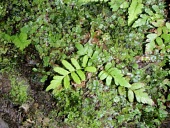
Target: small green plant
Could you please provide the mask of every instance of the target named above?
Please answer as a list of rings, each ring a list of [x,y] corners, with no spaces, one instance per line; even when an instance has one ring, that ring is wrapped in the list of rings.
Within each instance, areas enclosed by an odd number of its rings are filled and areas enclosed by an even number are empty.
[[[67,62],[69,61],[63,60],[62,59],[62,63],[65,68],[59,67],[54,67],[54,71],[58,73],[59,75],[54,76],[53,79],[50,84],[46,89],[46,91],[48,91],[52,89],[56,90],[60,90],[62,87],[61,85],[63,84],[65,89],[69,89],[71,88],[71,84],[70,83],[71,79],[70,79],[71,77],[73,81],[77,84],[81,84],[81,82],[86,80],[86,76],[85,73],[88,72],[96,72],[96,68],[92,66],[87,66],[88,61],[89,59],[87,55],[86,54],[83,58],[81,65],[81,67],[78,61],[74,58],[71,58],[71,63]]]
[[[128,98],[130,102],[133,102],[134,100],[134,94],[135,96],[137,101],[141,103],[152,105],[154,105],[154,102],[153,101],[148,95],[145,91],[145,87],[144,89],[145,84],[143,83],[136,83],[132,84],[132,85],[128,90]]]
[[[128,8],[129,6],[129,2],[122,0],[111,0],[109,3],[110,7],[114,13],[115,12],[118,11],[119,8]]]
[[[22,51],[31,43],[31,41],[26,39],[28,38],[26,33],[22,33],[22,32],[18,35],[12,36],[12,41],[15,45],[17,47]]]
[[[114,78],[115,84],[118,85],[125,87],[129,87],[127,88],[131,87],[131,86],[128,81],[124,78],[120,70],[116,68],[112,68],[112,63],[107,63],[105,66],[105,70],[103,70],[99,73],[98,77],[99,75],[100,80],[102,80],[106,79],[106,83],[107,85],[111,85],[112,79],[113,78]]]
[[[117,68],[113,68],[112,65],[112,63],[110,62],[105,65],[105,70],[103,70],[99,73],[98,77],[99,75],[100,80],[105,80],[106,78],[106,85],[111,85],[113,77],[114,79],[114,81],[116,85],[120,85],[118,91],[119,89],[119,94],[123,94],[126,95],[125,87],[127,88],[128,92],[128,98],[130,102],[134,102],[134,94],[135,96],[137,101],[141,103],[152,105],[154,105],[154,102],[153,101],[148,95],[145,91],[144,84],[142,83],[133,83],[132,85],[124,78],[122,73],[120,72],[122,71]]]
[[[136,20],[139,14],[142,13],[143,3],[142,5],[142,0],[132,0],[132,2],[128,10],[128,15],[129,13],[128,20],[128,26],[130,26],[134,21],[135,20]]]
[[[148,42],[146,45],[145,53],[147,54],[151,54],[154,50],[155,49],[161,50],[160,51],[160,53],[164,53],[162,54],[166,53],[166,50],[167,52],[169,48],[168,45],[170,41],[170,33],[169,35],[170,29],[170,23],[166,23],[165,26],[161,26],[156,29],[155,33],[151,33],[147,35],[147,39],[146,42]]]

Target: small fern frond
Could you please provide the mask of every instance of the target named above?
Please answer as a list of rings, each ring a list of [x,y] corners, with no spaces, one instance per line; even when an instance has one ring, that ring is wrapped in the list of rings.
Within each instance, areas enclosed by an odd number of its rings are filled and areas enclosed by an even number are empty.
[[[123,77],[123,75],[120,70],[116,68],[112,68],[112,64],[111,63],[107,63],[105,67],[105,70],[103,70],[99,73],[98,77],[99,75],[100,80],[102,80],[106,79],[106,83],[107,85],[111,85],[112,80],[114,77],[115,84],[118,85],[126,87],[129,87],[127,88],[131,87],[131,86],[127,80]]]
[[[128,15],[129,13],[128,20],[128,26],[129,26],[137,19],[138,15],[142,13],[143,3],[142,5],[142,0],[132,0],[132,2],[128,10]]]
[[[88,61],[89,59],[87,55],[86,55],[83,57],[82,68],[79,63],[76,59],[72,58],[71,59],[71,63],[67,62],[69,61],[63,60],[61,61],[63,65],[66,68],[58,67],[54,67],[54,71],[58,73],[59,75],[54,76],[53,79],[50,84],[46,89],[46,91],[48,91],[52,89],[53,89],[54,93],[58,92],[57,91],[56,88],[61,88],[63,84],[64,89],[71,89],[71,84],[70,86],[71,80],[74,80],[72,81],[76,83],[74,84],[78,84],[80,85],[84,80],[85,82],[86,78],[85,72],[96,72],[97,69],[95,67],[91,66],[87,66]]]

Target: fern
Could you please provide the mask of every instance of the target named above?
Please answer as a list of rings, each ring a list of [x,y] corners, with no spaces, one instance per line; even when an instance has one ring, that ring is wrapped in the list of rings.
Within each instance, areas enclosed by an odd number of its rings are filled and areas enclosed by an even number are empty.
[[[87,66],[88,61],[89,59],[87,55],[86,54],[83,58],[83,61],[81,65],[79,63],[76,59],[72,58],[71,59],[71,63],[67,62],[69,61],[63,60],[62,59],[62,63],[64,67],[65,68],[61,67],[54,67],[54,71],[58,73],[59,75],[54,76],[53,79],[50,84],[46,89],[46,91],[48,91],[52,89],[55,90],[55,91],[53,92],[57,92],[56,91],[56,90],[60,90],[62,87],[63,89],[62,84],[64,87],[64,89],[71,89],[71,80],[72,80],[77,84],[82,84],[80,83],[86,80],[86,77],[85,72],[96,72],[96,68],[92,66]]]
[[[114,12],[118,10],[121,5],[124,1],[125,0],[111,0],[111,2],[109,2],[110,8],[113,10],[111,11],[115,11]]]
[[[132,0],[132,2],[128,10],[128,15],[129,13],[128,20],[128,26],[130,26],[138,17],[138,15],[142,13],[143,3],[142,5],[142,0]]]
[[[100,80],[105,80],[106,78],[106,85],[111,85],[112,80],[114,77],[115,84],[118,85],[125,87],[129,87],[127,88],[131,87],[131,86],[127,80],[123,77],[123,75],[120,70],[116,68],[112,68],[112,64],[111,63],[107,63],[105,66],[105,70],[103,70],[99,73],[98,77],[99,75]]]
[[[27,34],[22,32],[18,35],[12,36],[12,41],[15,45],[17,47],[22,51],[32,42],[29,40],[27,40]]]
[[[135,96],[137,101],[145,104],[154,105],[154,102],[153,101],[148,95],[145,91],[144,85],[145,87],[144,83],[135,83],[133,84],[132,84],[131,88],[128,89],[128,98],[130,102],[133,102],[134,100],[134,98]]]

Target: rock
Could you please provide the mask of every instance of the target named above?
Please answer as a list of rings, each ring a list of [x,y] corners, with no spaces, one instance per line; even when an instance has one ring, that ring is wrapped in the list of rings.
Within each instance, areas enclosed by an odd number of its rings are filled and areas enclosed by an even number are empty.
[[[9,128],[8,124],[3,120],[2,119],[0,116],[0,128]]]

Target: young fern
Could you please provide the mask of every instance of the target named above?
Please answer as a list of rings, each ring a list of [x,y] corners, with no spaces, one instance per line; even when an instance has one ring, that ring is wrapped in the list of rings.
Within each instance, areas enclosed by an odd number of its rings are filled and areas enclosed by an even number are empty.
[[[132,25],[132,24],[138,17],[138,15],[142,13],[143,3],[142,5],[142,0],[132,0],[132,2],[128,10],[128,15],[129,13],[128,20],[128,26]]]
[[[63,84],[65,90],[66,89],[71,89],[71,80],[72,80],[77,84],[81,84],[81,82],[86,80],[86,76],[85,73],[88,72],[96,72],[96,68],[92,66],[87,66],[88,61],[89,59],[87,55],[86,54],[83,58],[83,61],[81,67],[78,61],[75,58],[71,58],[71,63],[67,62],[69,61],[63,60],[62,59],[62,63],[64,67],[65,68],[59,67],[54,67],[54,71],[58,73],[59,75],[54,76],[53,79],[50,84],[46,89],[46,91],[48,91],[52,89],[56,91],[56,89],[61,89]]]
[[[106,80],[106,85],[111,85],[113,78],[116,85],[121,85],[118,87],[118,91],[120,95],[125,95],[127,94],[127,96],[130,102],[134,102],[134,98],[136,97],[136,100],[141,103],[145,104],[154,105],[154,102],[153,101],[148,95],[145,91],[144,85],[145,86],[143,83],[137,83],[129,84],[129,83],[123,76],[123,75],[119,69],[115,68],[112,67],[112,63],[108,63],[105,65],[105,69],[100,72],[98,76],[99,76],[100,80]],[[126,91],[127,89],[127,92]]]
[[[107,63],[105,66],[105,70],[103,70],[99,73],[98,77],[99,75],[100,80],[102,80],[106,79],[106,85],[111,85],[112,80],[114,77],[115,84],[118,85],[125,87],[129,87],[127,88],[131,87],[131,86],[128,81],[126,81],[122,74],[120,70],[116,68],[113,68],[111,63]]]

